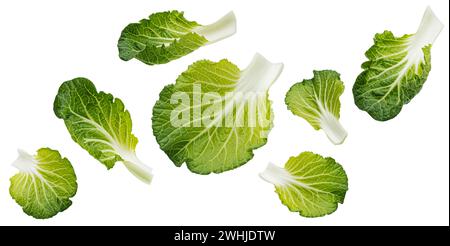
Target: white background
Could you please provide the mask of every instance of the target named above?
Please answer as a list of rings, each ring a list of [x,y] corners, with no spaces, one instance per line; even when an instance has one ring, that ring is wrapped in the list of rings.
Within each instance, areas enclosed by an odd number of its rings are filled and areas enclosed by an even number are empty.
[[[379,0],[375,1],[245,1],[239,0],[205,1],[102,1],[17,0],[0,2],[0,108],[0,224],[7,225],[449,225],[449,219],[449,5],[448,1]],[[205,58],[216,61],[225,57],[244,69],[256,51],[274,62],[284,62],[285,70],[269,92],[275,114],[274,127],[265,146],[255,151],[255,157],[243,167],[218,175],[201,176],[189,172],[184,164],[181,168],[175,167],[156,143],[151,126],[151,111],[160,91],[166,84],[171,83],[194,61]],[[374,34],[388,29],[399,35],[415,31],[428,4],[446,26],[432,48],[432,70],[422,90],[396,118],[387,122],[377,122],[354,105],[351,89],[364,59],[364,53],[372,44]],[[89,77],[97,87],[122,99],[132,115],[134,133],[140,141],[136,150],[140,158],[154,168],[155,178],[149,187],[137,180],[119,163],[109,171],[71,140],[62,120],[57,119],[52,110],[53,100],[61,83],[79,76]],[[150,13],[172,9],[183,10],[187,18],[207,25],[233,9],[238,19],[238,32],[231,38],[200,49],[189,55],[165,65],[151,67],[137,61],[124,62],[119,59],[116,45],[122,29],[128,24],[147,17]],[[292,156],[304,151],[311,151],[334,158],[344,166],[349,178],[349,189],[345,201],[334,214],[320,218],[308,219],[291,212],[278,199],[273,186],[257,177],[269,161],[282,165]],[[19,147],[33,153],[40,147],[50,147],[58,150],[73,163],[78,179],[79,189],[69,209],[48,220],[37,220],[24,214],[9,194],[9,178],[17,172],[11,165],[17,155],[16,151]],[[293,83],[312,76],[312,69],[333,69],[341,73],[346,89],[341,98],[341,122],[350,134],[342,146],[332,146],[322,131],[316,131],[304,120],[291,114],[284,104],[285,93]]]

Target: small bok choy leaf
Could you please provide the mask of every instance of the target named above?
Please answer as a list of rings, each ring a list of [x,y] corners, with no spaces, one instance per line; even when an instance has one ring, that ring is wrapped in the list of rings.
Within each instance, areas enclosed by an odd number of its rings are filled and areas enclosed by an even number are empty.
[[[205,45],[214,43],[233,35],[236,31],[236,20],[233,12],[229,13],[214,23],[209,25],[201,25],[196,22],[185,19],[182,12],[176,11],[168,11],[151,14],[148,19],[144,19],[137,23],[129,24],[122,32],[118,42],[119,56],[122,60],[127,61],[135,58],[148,65],[160,64],[164,64],[184,56]]]
[[[342,126],[339,121],[340,115],[340,103],[339,98],[344,90],[344,85],[340,78],[339,73],[331,70],[324,70],[322,71],[314,71],[314,78],[298,83],[294,84],[287,93],[285,98],[285,102],[289,110],[294,114],[303,118],[317,130],[322,129],[326,134],[330,141],[335,144],[341,144],[347,136],[347,132]]]
[[[432,10],[428,7],[425,12],[421,23],[416,33],[399,37],[394,36],[392,32],[388,31],[375,35],[374,44],[365,54],[368,60],[362,64],[363,71],[357,78],[353,88],[353,92],[355,104],[362,110],[366,111],[373,119],[380,121],[387,121],[397,116],[402,109],[403,105],[407,104],[419,93],[425,82],[431,69],[431,47],[443,28],[443,25],[435,15]]]
[[[37,219],[44,219],[52,217],[70,207],[72,203],[70,199],[76,194],[77,190],[76,176],[73,168],[68,159],[62,157],[58,151],[47,148],[42,148],[38,150],[36,155],[31,155],[19,149],[19,156],[13,164],[20,172],[10,179],[10,194],[15,201],[20,205],[25,213]]]
[[[269,164],[265,171],[260,174],[261,178],[275,186],[275,190],[283,204],[288,207],[291,212],[299,212],[300,216],[308,217],[321,217],[333,213],[337,208],[339,203],[343,204],[348,187],[348,181],[347,176],[342,166],[333,159],[329,157],[325,158],[317,154],[310,152],[304,152],[297,156],[289,158],[283,169],[273,164]]]
[[[110,94],[102,92],[97,92],[95,85],[89,80],[85,78],[76,78],[72,80],[64,82],[60,87],[54,102],[54,112],[58,118],[63,119],[68,130],[71,135],[73,140],[109,169],[113,167],[117,161],[122,162],[129,171],[142,181],[146,183],[150,183],[153,177],[151,168],[142,163],[136,156],[135,150],[138,140],[132,133],[132,121],[129,113],[120,99],[114,97]]]

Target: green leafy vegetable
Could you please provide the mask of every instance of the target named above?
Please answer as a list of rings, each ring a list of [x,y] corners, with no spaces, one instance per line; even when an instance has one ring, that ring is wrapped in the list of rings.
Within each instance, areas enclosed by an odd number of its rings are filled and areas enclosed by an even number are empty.
[[[288,207],[291,212],[299,212],[300,216],[308,217],[318,217],[330,214],[337,210],[338,204],[344,202],[345,195],[348,189],[348,182],[346,174],[343,168],[333,159],[329,157],[325,158],[317,154],[310,152],[304,152],[296,157],[290,157],[283,169],[273,164],[269,164],[265,171],[260,174],[261,178],[275,186],[275,190],[283,204]]]
[[[294,84],[286,94],[285,102],[292,113],[303,118],[309,122],[315,130],[323,129],[330,141],[336,144],[342,144],[348,134],[339,122],[340,114],[340,103],[339,98],[344,91],[344,87],[343,83],[340,79],[339,73],[331,70],[324,70],[322,71],[314,71],[314,78],[298,83]]]
[[[399,114],[404,104],[408,103],[418,94],[426,80],[431,69],[431,47],[433,43],[438,36],[443,27],[442,23],[439,21],[430,8],[427,8],[419,28],[415,34],[396,37],[389,31],[374,35],[374,44],[365,54],[369,60],[362,64],[363,71],[357,78],[353,88],[353,91],[355,103],[360,109],[368,112],[370,116],[377,120],[382,121],[390,120]]]
[[[268,91],[272,83],[277,79],[283,68],[283,64],[273,64],[257,53],[247,68],[242,71],[234,64],[226,60],[215,62],[204,60],[196,62],[178,77],[176,83],[165,87],[160,94],[160,97],[153,109],[153,132],[162,150],[166,153],[176,166],[180,166],[185,162],[192,172],[200,174],[219,173],[236,168],[244,164],[253,157],[253,150],[264,145],[267,140],[267,136],[272,126],[272,114],[270,102],[268,98]]]
[[[76,175],[71,164],[66,158],[62,158],[58,151],[47,148],[43,148],[38,150],[35,156],[30,155],[23,151],[19,150],[19,156],[13,164],[20,172],[11,178],[10,194],[15,201],[21,206],[26,214],[38,219],[44,219],[52,217],[58,213],[63,211],[72,205],[71,199],[76,193],[77,189]]]
[[[135,150],[138,140],[132,133],[132,121],[129,113],[125,108],[121,100],[103,92],[97,92],[94,84],[86,78],[76,78],[62,84],[55,99],[54,106],[54,111],[57,117],[64,120],[66,126],[71,135],[73,140],[109,169],[113,167],[117,161],[122,162],[130,172],[145,183],[150,183],[152,179],[151,169],[140,161],[136,156]]]
[[[166,63],[184,56],[205,45],[213,43],[226,38],[232,35],[236,32],[236,21],[233,12],[231,12],[216,22],[212,24],[204,26],[193,21],[189,21],[185,19],[182,12],[174,11],[163,12],[152,14],[148,19],[144,19],[137,23],[130,24],[124,29],[118,42],[119,56],[122,60],[126,61],[135,58],[149,65],[160,64]]]

